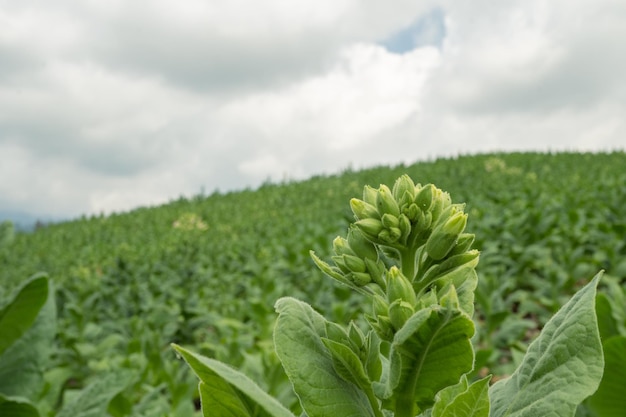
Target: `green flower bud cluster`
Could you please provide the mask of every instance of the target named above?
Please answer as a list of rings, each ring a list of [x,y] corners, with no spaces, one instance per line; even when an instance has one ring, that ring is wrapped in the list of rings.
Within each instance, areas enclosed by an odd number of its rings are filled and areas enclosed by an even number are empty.
[[[431,207],[432,219],[431,229],[419,254],[420,260],[416,277],[416,281],[421,282],[422,287],[429,284],[456,269],[465,266],[473,269],[478,263],[479,251],[470,249],[474,241],[474,234],[464,233],[467,222],[467,214],[463,212],[465,204],[452,204],[448,194],[436,189],[435,204]]]
[[[407,239],[411,231],[411,223],[407,216],[401,212],[401,208],[397,201],[393,192],[385,185],[381,185],[378,190],[368,186],[365,187],[362,200],[354,199],[350,201],[351,208],[357,219],[355,224],[362,232],[366,238],[375,243],[386,245],[392,247],[398,247],[406,244]]]
[[[353,223],[361,230],[365,237],[374,243],[401,250],[410,247],[421,246],[428,238],[435,227],[443,224],[453,213],[462,212],[462,205],[452,205],[450,195],[430,184],[425,185],[415,184],[408,175],[403,175],[395,183],[391,191],[387,185],[382,185],[377,189],[365,186],[362,199],[353,198],[349,203],[357,221]],[[441,241],[431,243],[438,256],[445,256],[446,248],[450,241],[454,242],[459,236],[455,233]],[[460,226],[461,232],[465,226],[465,221],[456,220],[445,227],[446,234],[453,232]]]
[[[333,240],[333,247],[334,255],[331,257],[334,267],[320,259],[311,251],[311,256],[319,268],[328,275],[345,284],[362,292],[369,293],[384,291],[385,287],[384,278],[385,266],[380,258],[375,244],[365,238],[362,232],[356,226],[351,225],[346,238],[338,236]]]
[[[390,268],[385,277],[387,290],[386,296],[376,295],[373,296],[373,315],[365,315],[370,324],[384,340],[391,340],[393,334],[399,330],[404,324],[415,312],[416,307],[418,303],[417,297],[412,284],[404,274],[395,266]]]
[[[412,284],[404,274],[397,267],[393,266],[389,270],[386,276],[387,289],[386,296],[376,294],[372,297],[373,313],[365,315],[366,319],[382,340],[391,342],[394,336],[416,312],[424,308],[429,308],[433,305],[439,305],[445,307],[450,305],[447,299],[451,297],[451,291],[454,292],[454,298],[458,307],[458,302],[454,284],[448,285],[440,295],[434,290],[420,296],[416,293]]]
[[[453,204],[450,195],[431,184],[423,185],[414,183],[407,174],[397,179],[391,189],[385,184],[376,189],[365,185],[362,199],[352,198],[350,205],[356,220],[350,227],[346,238],[338,237],[333,241],[332,266],[312,254],[313,259],[320,269],[328,275],[370,297],[373,305],[373,312],[365,317],[382,340],[392,341],[393,337],[418,310],[440,303],[440,298],[455,286],[459,292],[458,297],[463,308],[470,314],[473,307],[473,289],[475,285],[475,267],[478,261],[479,252],[470,248],[474,240],[474,235],[464,232],[467,222],[463,204]],[[467,280],[473,280],[467,285],[462,284]]]
[[[456,212],[456,213],[438,224],[434,229],[427,241],[425,247],[426,251],[431,258],[435,260],[441,260],[447,256],[456,245],[466,225],[467,219],[467,214],[460,212]]]
[[[364,187],[363,200],[352,199],[350,205],[357,220],[354,224],[362,231],[364,236],[374,243],[382,246],[381,251],[386,254],[391,252],[384,250],[385,246],[394,249],[400,254],[396,259],[404,255],[403,265],[414,263],[418,271],[403,270],[411,282],[422,276],[430,269],[431,275],[436,272],[438,276],[445,271],[449,271],[468,262],[477,260],[478,252],[474,251],[467,255],[475,236],[464,232],[467,222],[467,215],[463,212],[465,204],[453,204],[450,195],[431,184],[423,185],[414,183],[408,175],[402,175],[395,183],[391,190],[383,184],[377,189],[368,186]],[[413,252],[417,259],[410,258]]]
[[[417,301],[417,297],[412,284],[402,273],[398,268],[394,266],[389,271],[387,275],[387,301],[389,302],[388,315],[391,323],[395,331],[399,330],[409,318],[414,314]]]

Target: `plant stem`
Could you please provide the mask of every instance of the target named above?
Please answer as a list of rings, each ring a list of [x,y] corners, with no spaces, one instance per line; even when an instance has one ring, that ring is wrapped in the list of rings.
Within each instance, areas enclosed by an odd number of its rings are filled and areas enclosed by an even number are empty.
[[[405,250],[400,251],[401,270],[405,277],[411,282],[413,282],[415,278],[416,263],[415,258],[415,251],[410,247]]]
[[[417,412],[415,402],[413,396],[413,392],[415,387],[416,379],[413,379],[407,388],[396,397],[396,403],[394,417],[414,417]],[[414,282],[416,275],[416,249],[409,247],[400,252],[401,268],[403,274],[412,282]]]
[[[379,402],[371,389],[366,389],[364,390],[374,412],[375,417],[384,417],[384,415],[380,408]]]

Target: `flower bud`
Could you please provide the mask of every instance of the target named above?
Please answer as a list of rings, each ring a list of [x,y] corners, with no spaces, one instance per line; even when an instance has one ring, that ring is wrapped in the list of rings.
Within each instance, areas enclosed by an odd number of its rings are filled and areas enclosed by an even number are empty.
[[[348,327],[348,336],[354,348],[355,353],[359,353],[365,346],[365,336],[361,330],[357,327],[353,321],[351,321]]]
[[[371,186],[367,185],[364,187],[363,196],[363,201],[373,206],[376,206],[377,202],[377,200],[378,190],[371,187]]]
[[[375,316],[383,315],[387,315],[388,311],[389,305],[384,298],[378,295],[374,295],[372,298],[373,308],[373,312]]]
[[[387,274],[387,298],[390,303],[398,299],[405,301],[414,306],[416,302],[416,295],[411,283],[396,266],[390,268]]]
[[[411,222],[420,233],[429,229],[431,225],[432,215],[430,211],[425,212],[418,208],[417,204],[413,203],[409,208],[407,215]]]
[[[463,212],[465,204],[451,204],[441,212],[436,222],[435,223],[434,227],[437,227],[446,222],[450,218],[460,212]]]
[[[378,235],[378,239],[384,244],[392,244],[396,243],[399,239],[401,237],[402,233],[400,229],[395,227],[390,228],[382,230]]]
[[[394,335],[393,328],[389,316],[377,316],[375,321],[369,321],[370,324],[380,337],[381,339],[391,341]]]
[[[365,262],[361,259],[355,256],[344,254],[342,257],[344,264],[351,272],[357,272],[362,273],[366,272],[366,267]]]
[[[354,285],[358,287],[362,287],[370,283],[371,281],[371,277],[368,273],[364,272],[351,272],[346,275],[347,279]]]
[[[407,240],[407,239],[412,230],[411,228],[411,224],[407,216],[403,214],[402,213],[399,217],[399,228],[402,234],[401,235],[401,243],[406,246]]]
[[[444,295],[440,297],[439,304],[443,307],[447,308],[451,310],[459,310],[460,306],[458,295],[455,286],[451,284],[448,291]]]
[[[417,205],[416,203],[412,203],[406,208],[404,212],[411,222],[416,223],[418,222],[421,211]]]
[[[346,344],[349,340],[348,334],[339,324],[328,321],[324,322],[326,333],[326,337],[329,339],[339,343]]]
[[[427,291],[423,294],[421,294],[417,304],[414,309],[418,311],[424,308],[434,307],[432,306],[438,305],[439,301],[437,294],[436,287]]]
[[[466,265],[472,268],[478,264],[479,252],[478,250],[471,250],[464,253],[448,257],[440,265],[437,275],[443,275],[450,271],[462,266]]]
[[[467,224],[467,219],[468,215],[461,211],[459,211],[449,218],[443,226],[442,231],[453,234],[457,235],[457,239],[464,230]]]
[[[333,250],[336,255],[340,256],[346,254],[351,255],[355,255],[354,251],[351,249],[346,239],[340,236],[338,236],[332,241],[333,246]]]
[[[373,281],[380,286],[383,290],[386,290],[386,285],[385,281],[383,277],[386,270],[384,263],[380,260],[375,261],[369,258],[364,258],[365,263],[368,271]]]
[[[376,261],[378,258],[378,253],[375,245],[371,241],[367,240],[363,234],[358,228],[353,225],[350,225],[347,238],[347,242],[353,252],[359,257],[363,259],[370,259]]]
[[[437,222],[441,214],[445,209],[449,207],[451,203],[451,199],[449,194],[435,187],[433,190],[433,198],[432,205],[430,211],[432,215],[433,222]]]
[[[435,228],[431,235],[426,243],[425,249],[430,257],[435,260],[441,260],[449,253],[456,244],[458,238],[466,226],[467,218],[467,214],[459,212],[449,218],[445,223],[444,223]]]
[[[384,213],[381,219],[382,225],[386,228],[391,228],[393,227],[398,228],[400,223],[398,217],[388,213]]]
[[[377,237],[384,229],[382,222],[379,220],[371,218],[366,218],[358,221],[354,223],[368,239],[376,239]]]
[[[336,256],[331,256],[331,258],[340,271],[345,274],[350,273],[351,271],[345,263],[344,258],[343,260],[343,255],[334,255]]]
[[[415,202],[420,209],[425,212],[429,211],[432,205],[433,199],[433,191],[435,188],[433,184],[428,184],[421,188],[417,193],[415,197]]]
[[[381,184],[378,191],[376,202],[376,206],[378,210],[381,215],[388,213],[393,215],[397,217],[400,213],[399,207],[397,203],[393,197],[391,190],[385,185]]]
[[[411,304],[401,300],[396,300],[390,304],[389,309],[389,318],[392,325],[395,330],[398,331],[414,313],[414,310]]]
[[[449,256],[452,256],[464,253],[468,251],[473,243],[475,238],[475,234],[465,233],[460,233],[459,237],[455,246],[450,253]]]
[[[378,283],[374,282],[370,274],[370,279],[372,279],[372,281],[371,281],[363,287],[365,293],[369,295],[371,297],[375,295],[384,296],[385,293]]]
[[[391,238],[395,241],[399,239],[402,235],[402,231],[397,227],[393,227],[389,229],[389,231]]]
[[[428,254],[432,259],[436,260],[440,260],[444,258],[455,244],[456,236],[451,234],[436,233],[430,236],[427,242],[426,246],[426,250]]]
[[[310,255],[317,267],[324,273],[330,277],[344,284],[349,285],[349,283],[344,275],[346,273],[342,271],[337,267],[332,267],[327,263],[323,261],[318,257],[317,257],[313,251],[309,251]]]
[[[411,178],[406,174],[404,174],[395,181],[392,191],[394,197],[399,203],[402,199],[403,202],[412,201],[414,197],[415,185]],[[406,197],[407,201],[404,201]],[[408,195],[404,195],[408,193]]]
[[[380,215],[377,210],[375,206],[364,201],[355,198],[351,198],[350,203],[351,209],[357,219],[360,220],[371,218],[379,219]]]
[[[397,200],[401,212],[402,212],[412,204],[414,204],[413,199],[414,201],[414,196],[415,195],[408,191],[404,193],[404,195]]]
[[[422,217],[421,215],[419,225],[422,230],[426,230],[430,228],[432,225],[432,218],[433,220],[432,214],[429,210],[428,212],[422,212]]]

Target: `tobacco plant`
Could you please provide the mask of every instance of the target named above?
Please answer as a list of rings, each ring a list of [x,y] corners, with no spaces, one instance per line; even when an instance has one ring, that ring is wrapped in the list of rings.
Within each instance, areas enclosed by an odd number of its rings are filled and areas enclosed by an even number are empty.
[[[337,237],[333,242],[333,255],[328,263],[311,252],[314,262],[325,274],[360,294],[369,312],[347,325],[329,321],[305,302],[289,297],[279,299],[274,306],[278,316],[274,332],[275,350],[299,400],[303,416],[313,417],[504,416],[573,416],[577,406],[597,389],[603,370],[603,357],[594,305],[598,275],[553,316],[530,346],[516,371],[509,377],[490,385],[490,376],[479,379],[472,378],[475,358],[472,342],[476,324],[473,319],[479,252],[471,248],[475,236],[465,232],[467,217],[463,204],[453,204],[449,194],[430,184],[422,186],[404,174],[392,186],[364,187],[362,199],[351,199],[350,204],[355,220],[349,227],[346,237]],[[243,374],[216,360],[201,356],[174,344],[175,350],[184,358],[200,379],[199,389],[203,416],[261,416],[286,417],[295,415]]]

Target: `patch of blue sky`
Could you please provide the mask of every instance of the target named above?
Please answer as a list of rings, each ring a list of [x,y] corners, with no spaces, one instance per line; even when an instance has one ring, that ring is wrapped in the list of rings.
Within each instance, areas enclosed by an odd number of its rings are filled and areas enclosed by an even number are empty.
[[[440,8],[434,8],[428,13],[419,17],[411,24],[381,42],[381,45],[385,47],[389,52],[400,54],[406,53],[420,47],[429,46],[441,47],[446,34],[444,11]]]

